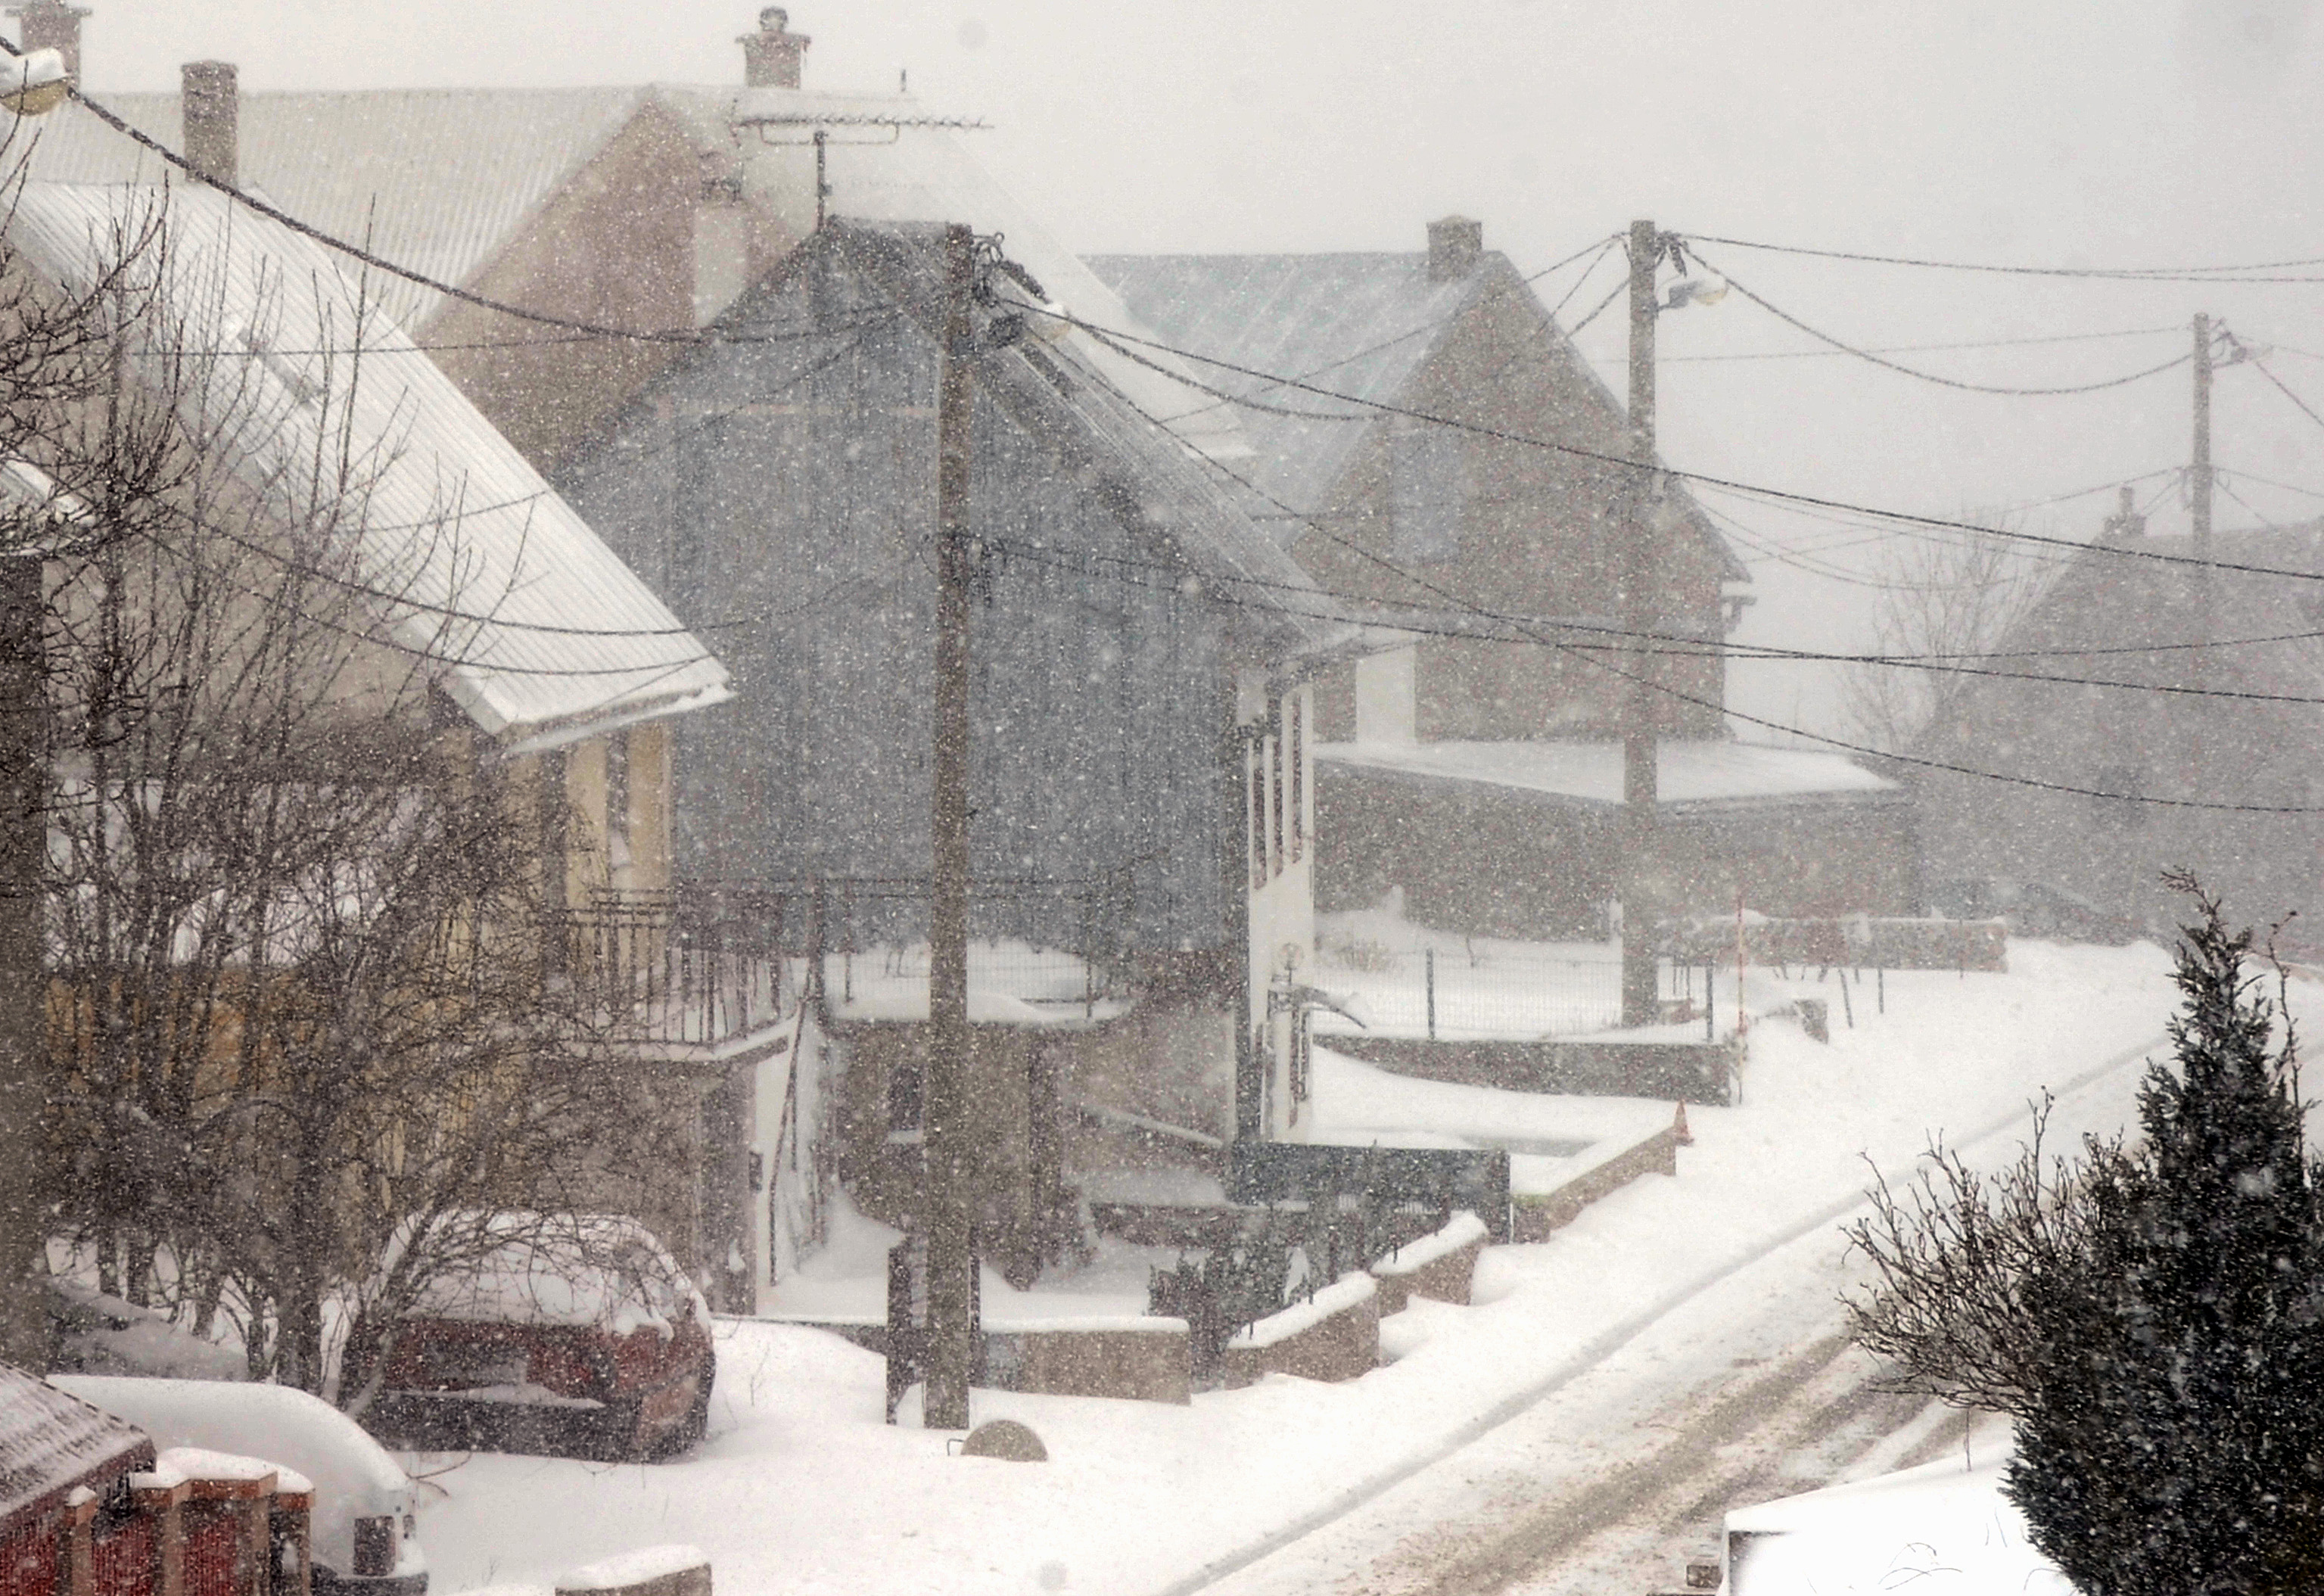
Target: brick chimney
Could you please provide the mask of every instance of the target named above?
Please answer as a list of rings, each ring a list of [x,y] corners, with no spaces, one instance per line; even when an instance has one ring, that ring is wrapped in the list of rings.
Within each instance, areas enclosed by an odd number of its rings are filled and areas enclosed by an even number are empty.
[[[1427,225],[1429,281],[1435,282],[1450,281],[1468,275],[1482,252],[1482,224],[1479,221],[1453,215]]]
[[[78,83],[81,73],[81,21],[91,14],[86,9],[63,4],[61,0],[25,0],[24,4],[8,7],[5,14],[20,19],[20,38],[23,50],[27,53],[42,49],[55,49],[60,52],[67,73]]]
[[[198,172],[218,183],[238,186],[238,92],[236,66],[229,62],[211,60],[186,63],[181,69],[182,152]]]
[[[759,32],[740,38],[745,55],[745,83],[748,88],[800,88],[802,56],[812,41],[807,36],[788,32],[788,13],[782,8],[770,6],[761,12]]]

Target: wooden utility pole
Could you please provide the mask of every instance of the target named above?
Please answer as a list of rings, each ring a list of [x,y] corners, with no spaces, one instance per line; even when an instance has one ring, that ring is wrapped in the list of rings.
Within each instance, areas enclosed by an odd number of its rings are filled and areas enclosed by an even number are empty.
[[[931,815],[930,1005],[923,1116],[929,1349],[924,1408],[926,1428],[966,1429],[969,1424],[969,1382],[973,1362],[975,1262],[970,1222],[971,1148],[964,1118],[971,1040],[968,1019],[967,924],[969,886],[970,592],[973,558],[968,523],[972,452],[974,238],[969,226],[953,223],[944,230],[945,303],[939,377],[933,788]]]
[[[2194,534],[2200,553],[2207,554],[2212,530],[2214,475],[2211,459],[2211,393],[2213,375],[2211,323],[2208,314],[2199,313],[2193,318],[2193,438],[2190,484]]]
[[[2195,557],[2205,561],[2210,559],[2215,478],[2211,447],[2211,403],[2213,381],[2212,324],[2208,313],[2197,313],[2192,322],[2192,440],[2189,487]],[[2213,574],[2208,564],[2195,567],[2197,642],[2205,644],[2215,635],[2216,604]],[[2192,717],[2187,778],[2190,791],[2200,794],[2209,786],[2206,716],[2200,713]],[[2211,675],[2207,648],[2200,646],[2189,651],[2190,684],[2200,689],[2209,687]]]
[[[1652,220],[1637,220],[1630,229],[1628,409],[1631,457],[1637,466],[1623,501],[1628,508],[1622,568],[1622,613],[1632,637],[1631,679],[1623,724],[1624,846],[1619,878],[1622,915],[1621,1015],[1624,1026],[1647,1026],[1659,1019],[1659,999],[1653,936],[1656,908],[1652,900],[1658,773],[1656,662],[1650,641],[1659,618],[1654,514],[1660,487],[1655,452],[1655,276],[1662,238]]]
[[[42,880],[46,830],[43,752],[42,558],[19,550],[0,556],[0,1358],[44,1373],[50,1355],[45,1300],[32,1280],[46,1236],[39,1182],[41,1121],[46,1093],[46,1012]]]

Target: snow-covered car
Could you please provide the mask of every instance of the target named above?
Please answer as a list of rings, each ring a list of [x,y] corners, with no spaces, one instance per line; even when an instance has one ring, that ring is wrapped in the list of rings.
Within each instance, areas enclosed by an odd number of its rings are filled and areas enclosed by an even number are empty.
[[[57,1374],[50,1383],[143,1430],[161,1452],[187,1447],[263,1460],[304,1474],[316,1489],[311,1516],[311,1558],[314,1596],[426,1596],[428,1564],[416,1532],[417,1487],[392,1455],[355,1421],[321,1399],[288,1387],[244,1382]]]
[[[456,1260],[431,1265],[411,1304],[388,1325],[360,1318],[350,1343],[355,1361],[341,1376],[344,1390],[376,1384],[364,1420],[380,1436],[412,1448],[536,1452],[614,1461],[652,1461],[691,1446],[706,1433],[715,1368],[708,1305],[667,1250],[645,1227],[622,1216],[508,1213],[448,1215],[438,1224],[466,1228],[464,1241],[442,1249]],[[383,1266],[392,1268],[412,1238],[405,1235]]]

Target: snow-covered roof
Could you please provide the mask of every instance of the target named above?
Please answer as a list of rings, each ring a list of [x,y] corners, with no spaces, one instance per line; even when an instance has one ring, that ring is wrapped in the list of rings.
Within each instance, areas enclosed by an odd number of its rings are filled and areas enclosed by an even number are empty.
[[[1360,400],[1395,402],[1489,278],[1477,270],[1446,280],[1431,279],[1425,253],[1318,253],[1310,254],[1094,256],[1087,264],[1141,319],[1159,328],[1172,344],[1259,371],[1289,375]],[[1304,514],[1318,512],[1379,412],[1363,404],[1342,403],[1220,368],[1204,366],[1198,374],[1205,383],[1277,408],[1238,410],[1190,388],[1178,389],[1164,416],[1176,427],[1190,427],[1214,414],[1236,416],[1255,453],[1247,470],[1264,491]]]
[[[1315,759],[1352,769],[1442,781],[1491,785],[1586,806],[1618,806],[1623,800],[1623,748],[1617,741],[1537,741],[1319,743]],[[1899,786],[1833,751],[1766,746],[1722,740],[1665,738],[1659,744],[1657,802],[1662,806],[1724,807],[1814,799],[1877,799],[1901,795]]]
[[[255,92],[239,97],[240,183],[294,217],[437,280],[467,287],[634,120],[650,109],[702,160],[706,177],[733,180],[788,244],[806,238],[816,218],[814,126],[825,125],[829,214],[872,222],[961,222],[1005,237],[1008,250],[1069,313],[1099,325],[1143,333],[1120,299],[982,168],[960,134],[935,125],[889,128],[864,124],[927,119],[927,110],[909,97],[653,83],[622,88]],[[32,175],[48,180],[115,184],[159,180],[169,165],[76,105],[48,119],[30,160]],[[1185,409],[1183,384],[1091,339],[1092,360],[1138,405],[1155,413]],[[182,146],[179,95],[105,95],[105,106],[170,149]],[[408,330],[418,331],[444,306],[443,295],[400,279],[377,283],[382,306]],[[1221,458],[1249,454],[1231,411],[1182,422],[1178,435]],[[1169,372],[1185,373],[1171,357],[1141,351]],[[702,305],[706,318],[726,307]]]
[[[313,1547],[318,1560],[342,1572],[353,1569],[354,1522],[357,1518],[402,1515],[415,1508],[415,1487],[401,1467],[356,1421],[318,1397],[276,1384],[60,1374],[54,1383],[71,1395],[138,1425],[163,1448],[188,1448],[264,1460],[301,1478],[316,1490],[312,1518]],[[416,1543],[405,1541],[402,1554],[415,1573],[424,1568]]]
[[[384,256],[440,281],[465,283],[637,113],[652,88],[244,92],[237,107],[241,183],[286,211],[341,238],[371,239]],[[30,175],[42,180],[106,184],[153,183],[177,175],[168,163],[73,104],[43,120],[29,160]],[[182,146],[180,96],[173,92],[102,95],[106,108],[173,151]],[[392,278],[377,283],[384,309],[407,328],[417,328],[438,307],[441,295]]]
[[[715,703],[728,697],[727,672],[433,364],[383,316],[323,248],[202,187],[107,187],[31,182],[13,199],[6,231],[23,257],[47,279],[84,290],[149,216],[166,218],[167,246],[146,255],[163,310],[143,323],[134,364],[155,376],[180,362],[179,402],[198,437],[218,437],[235,471],[276,510],[298,514],[300,465],[343,428],[369,479],[353,524],[356,579],[374,593],[383,632],[396,645],[443,663],[438,680],[484,731],[513,750],[548,746],[615,726]]]
[[[2030,1545],[2023,1515],[1999,1493],[2006,1457],[1994,1457],[1969,1469],[1958,1458],[1729,1512],[1725,1520],[1729,1539],[1729,1596],[1791,1596],[1792,1592],[1924,1591],[1930,1596],[1980,1596],[1988,1591],[2014,1596],[2070,1596],[2073,1587],[2060,1570]]]
[[[0,1364],[0,1534],[14,1528],[19,1520],[45,1508],[76,1486],[150,1464],[153,1456],[151,1440],[127,1424],[54,1385],[11,1365]]]
[[[689,1306],[698,1324],[708,1324],[709,1308],[696,1287],[652,1232],[635,1221],[622,1216],[507,1211],[456,1211],[438,1217],[429,1231],[434,1249],[459,1255],[431,1272],[405,1312],[410,1317],[493,1324],[604,1328],[620,1336],[648,1326],[668,1336]],[[380,1266],[383,1274],[395,1268],[419,1232],[409,1220],[397,1232]]]
[[[1416,381],[1467,313],[1493,295],[1511,296],[1535,314],[1549,336],[1550,380],[1560,408],[1536,420],[1545,435],[1587,444],[1571,429],[1584,416],[1624,437],[1624,407],[1572,345],[1505,255],[1485,250],[1472,269],[1451,278],[1433,275],[1427,252],[1372,252],[1252,255],[1111,255],[1090,257],[1089,269],[1126,303],[1130,312],[1178,348],[1246,368],[1246,372],[1188,361],[1206,385],[1256,403],[1233,406],[1183,387],[1167,415],[1181,431],[1231,413],[1255,453],[1242,471],[1275,502],[1254,510],[1287,545],[1306,529],[1303,518],[1323,511],[1371,428],[1390,419],[1374,405],[1413,403]],[[1693,531],[1722,561],[1724,580],[1748,581],[1749,573],[1681,484],[1674,499]],[[1286,376],[1346,397],[1350,403],[1253,376],[1248,371]]]

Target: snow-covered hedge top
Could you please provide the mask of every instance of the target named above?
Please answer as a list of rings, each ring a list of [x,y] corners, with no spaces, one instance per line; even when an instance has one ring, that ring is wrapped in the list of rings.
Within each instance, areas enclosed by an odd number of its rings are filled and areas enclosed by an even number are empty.
[[[621,1336],[649,1325],[667,1338],[690,1310],[696,1322],[707,1325],[710,1311],[697,1289],[652,1233],[632,1219],[602,1214],[551,1214],[509,1210],[447,1213],[427,1228],[426,1250],[449,1260],[431,1270],[407,1312],[410,1316],[493,1324],[603,1328]],[[420,1227],[410,1221],[395,1233],[377,1277],[383,1281],[410,1251]]]
[[[1395,1254],[1372,1265],[1370,1271],[1375,1277],[1398,1277],[1411,1274],[1485,1238],[1489,1232],[1483,1222],[1472,1212],[1463,1211],[1454,1215],[1445,1226],[1398,1249]]]
[[[313,1551],[318,1561],[345,1572],[353,1567],[353,1527],[355,1518],[402,1515],[417,1510],[412,1481],[389,1453],[352,1419],[316,1397],[280,1385],[58,1374],[51,1383],[147,1433],[165,1464],[172,1448],[192,1448],[272,1460],[272,1466],[297,1471],[316,1491],[311,1520]],[[413,1540],[405,1539],[402,1562],[412,1573],[425,1569]]]
[[[1296,1304],[1254,1323],[1237,1334],[1229,1344],[1240,1348],[1261,1348],[1275,1345],[1319,1324],[1335,1314],[1355,1307],[1376,1295],[1377,1283],[1370,1274],[1359,1272],[1347,1275],[1336,1282],[1315,1292],[1312,1299]]]
[[[185,1479],[194,1481],[256,1481],[273,1476],[277,1492],[294,1493],[312,1492],[313,1483],[297,1471],[263,1459],[203,1448],[180,1446],[163,1449],[157,1456],[157,1470],[174,1472]]]
[[[708,1565],[709,1556],[696,1546],[682,1544],[669,1544],[641,1548],[568,1571],[558,1577],[555,1584],[558,1591],[593,1591],[620,1589]]]

